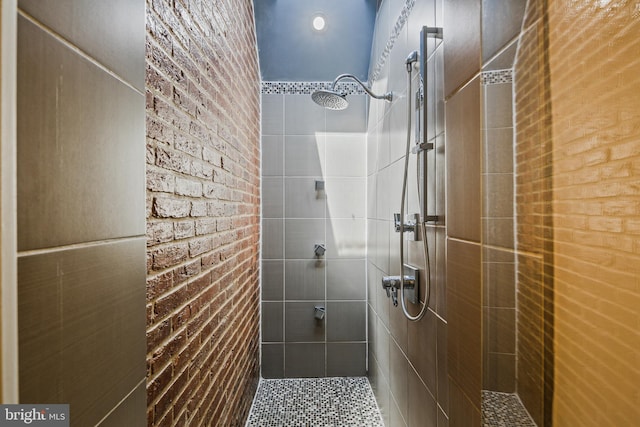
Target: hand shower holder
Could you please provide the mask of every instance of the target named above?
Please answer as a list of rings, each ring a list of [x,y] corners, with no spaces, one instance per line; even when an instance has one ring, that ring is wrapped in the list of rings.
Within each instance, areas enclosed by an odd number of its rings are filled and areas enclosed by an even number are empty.
[[[427,37],[441,39],[443,38],[443,31],[442,27],[431,27],[425,26],[424,28],[423,26],[424,35]]]
[[[412,153],[415,154],[419,152],[426,151],[430,151],[434,149],[434,144],[431,142],[426,143],[422,142],[424,143],[417,143],[412,149]]]
[[[402,232],[409,232],[413,233],[413,241],[419,241],[420,239],[419,229],[420,215],[416,213],[410,216],[412,219],[405,221],[407,222],[402,223],[399,213],[394,213],[394,224],[395,232],[400,232],[402,227]]]

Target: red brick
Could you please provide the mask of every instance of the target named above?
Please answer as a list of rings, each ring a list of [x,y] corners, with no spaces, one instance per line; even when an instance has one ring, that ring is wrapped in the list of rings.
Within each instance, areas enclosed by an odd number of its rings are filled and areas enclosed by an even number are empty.
[[[174,244],[176,245],[159,248],[153,251],[153,269],[158,270],[170,267],[175,266],[188,259],[188,244]]]
[[[191,209],[191,204],[188,200],[168,198],[166,197],[154,198],[154,212],[158,218],[183,218],[189,216]]]
[[[152,352],[159,347],[161,343],[169,337],[171,333],[171,326],[170,321],[166,320],[165,321],[155,326],[154,328],[147,331],[147,344],[148,352]]]
[[[176,132],[174,135],[174,148],[183,152],[195,158],[202,158],[202,148],[201,144],[196,141],[188,135],[181,132]]]
[[[174,87],[173,96],[173,103],[184,112],[192,116],[196,116],[196,104],[189,98],[188,94],[184,93],[179,89]]]
[[[210,4],[200,0],[167,2],[162,0],[147,0],[147,165],[148,271],[158,273],[148,277],[148,417],[150,425],[198,425],[241,425],[246,417],[256,383],[258,328],[258,280],[259,244],[259,166],[260,159],[259,76],[251,2],[224,0]],[[233,309],[231,298],[241,300],[245,314]],[[226,285],[232,281],[235,285],[232,290]]]
[[[212,250],[212,239],[209,237],[203,237],[205,238],[200,238],[193,240],[189,243],[189,254],[191,258],[196,257]]]
[[[165,171],[148,169],[146,175],[147,190],[157,192],[173,193],[175,190],[175,177],[170,173]]]
[[[146,236],[147,238],[147,246],[151,246],[156,245],[160,243],[170,242],[173,238],[174,231],[173,230],[173,223],[167,222],[147,222],[146,228],[147,228]]]
[[[200,217],[207,216],[208,210],[208,203],[204,201],[193,201],[191,209],[190,216],[195,217]]]
[[[171,128],[161,120],[157,120],[151,117],[147,117],[146,123],[147,131],[147,137],[154,140],[158,142],[166,143],[170,143],[173,139],[173,132]],[[154,165],[155,161],[150,161],[155,158],[155,154],[152,159],[147,158],[147,163]]]
[[[209,181],[213,179],[215,172],[213,167],[207,165],[200,162],[194,161],[191,165],[191,175]]]
[[[206,219],[196,220],[196,235],[203,235],[212,234],[217,231],[216,224],[217,224],[217,220],[213,218],[204,218]]]
[[[228,187],[223,184],[217,183],[206,183],[203,187],[204,197],[212,199],[225,200],[229,200],[231,192]]]
[[[191,161],[189,157],[183,153],[170,151],[163,148],[157,148],[156,153],[156,165],[164,169],[188,174],[191,169]]]
[[[172,87],[172,83],[166,77],[159,73],[155,67],[148,65],[146,69],[146,84],[147,88],[158,92],[168,98],[171,94]],[[149,19],[150,13],[147,19]]]
[[[161,295],[168,292],[174,285],[173,272],[166,272],[155,276],[149,276],[147,279],[147,301],[152,301]]]
[[[217,167],[222,167],[222,156],[217,151],[207,147],[204,147],[203,150],[202,155],[204,160],[208,162]]]
[[[168,366],[158,375],[154,378],[148,380],[147,387],[147,391],[148,401],[153,401],[159,396],[163,394],[163,390],[165,390],[170,383],[172,379],[173,375],[173,370],[171,366]]]
[[[183,265],[177,268],[173,271],[173,276],[176,284],[182,283],[187,280],[201,273],[201,262],[199,258],[193,261]]]
[[[154,305],[154,314],[157,318],[161,319],[167,316],[180,309],[181,305],[185,302],[187,294],[187,290],[186,286],[182,286],[184,287],[178,289],[171,293],[165,295],[157,299]]]
[[[181,221],[174,223],[174,238],[177,240],[192,237],[195,235],[195,226],[193,221]]]
[[[182,195],[192,197],[198,197],[202,196],[202,184],[195,180],[187,179],[179,177],[176,177],[175,186],[175,194]]]

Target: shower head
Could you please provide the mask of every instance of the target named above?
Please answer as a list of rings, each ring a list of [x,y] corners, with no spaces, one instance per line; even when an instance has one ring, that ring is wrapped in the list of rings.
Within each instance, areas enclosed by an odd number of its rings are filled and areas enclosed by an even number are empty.
[[[346,94],[344,95],[336,91],[335,88],[338,81],[345,78],[349,78],[355,80],[365,91],[370,97],[377,99],[383,99],[390,102],[392,101],[392,93],[388,92],[383,95],[376,95],[363,83],[356,77],[350,74],[341,74],[333,82],[330,90],[318,90],[312,93],[312,99],[319,105],[326,108],[336,110],[342,110],[348,107],[348,102],[346,99]]]
[[[348,101],[346,99],[346,95],[341,94],[333,90],[318,90],[312,93],[312,98],[314,102],[323,107],[334,110],[341,110],[346,109],[348,105]]]

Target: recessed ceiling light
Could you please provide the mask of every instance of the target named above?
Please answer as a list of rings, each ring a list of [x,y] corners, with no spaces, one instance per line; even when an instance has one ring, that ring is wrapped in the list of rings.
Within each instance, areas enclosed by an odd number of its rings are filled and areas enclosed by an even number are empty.
[[[317,32],[323,31],[326,27],[326,22],[325,17],[319,14],[316,14],[313,18],[312,23],[314,30],[319,31]]]

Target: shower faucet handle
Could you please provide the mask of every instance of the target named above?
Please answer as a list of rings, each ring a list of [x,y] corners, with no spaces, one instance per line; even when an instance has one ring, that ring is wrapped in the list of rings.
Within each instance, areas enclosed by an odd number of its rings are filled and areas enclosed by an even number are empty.
[[[400,231],[401,223],[400,213],[394,213],[393,215],[394,219],[394,223],[395,231],[398,232]]]
[[[404,290],[403,297],[414,304],[419,304],[419,293],[420,273],[419,269],[409,264],[403,264],[403,277],[398,275],[390,276],[383,276],[381,284],[387,295],[387,297],[395,298],[397,303],[398,290],[402,287],[401,278],[404,283]]]
[[[382,286],[385,291],[388,298],[391,298],[394,306],[398,306],[398,292],[401,286],[401,276],[384,276],[382,280]],[[405,290],[414,292],[410,295],[415,295],[415,291],[417,284],[417,275],[404,275],[404,284]],[[413,302],[414,299],[413,296],[409,298]]]
[[[391,297],[394,308],[398,306],[398,289],[394,287],[391,291]]]

